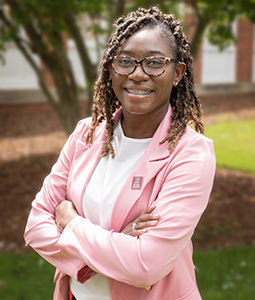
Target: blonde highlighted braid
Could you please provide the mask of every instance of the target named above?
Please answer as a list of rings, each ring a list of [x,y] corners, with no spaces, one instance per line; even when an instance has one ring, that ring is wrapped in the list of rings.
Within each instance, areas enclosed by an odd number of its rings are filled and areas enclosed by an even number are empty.
[[[94,101],[92,112],[92,122],[90,130],[86,137],[86,143],[93,143],[93,135],[96,127],[104,120],[106,120],[107,137],[102,154],[104,156],[111,154],[114,158],[114,151],[112,143],[114,127],[113,114],[121,105],[112,88],[112,83],[110,78],[109,61],[109,57],[115,55],[123,40],[126,39],[136,32],[143,28],[161,28],[164,35],[168,40],[177,60],[186,64],[186,71],[183,77],[177,86],[173,86],[172,92],[169,101],[173,110],[171,125],[166,136],[160,144],[167,142],[169,143],[168,150],[172,152],[183,134],[188,123],[192,123],[196,131],[203,133],[204,131],[201,119],[202,113],[200,102],[194,90],[193,60],[190,54],[190,45],[179,21],[171,14],[163,14],[156,6],[148,9],[139,8],[137,11],[129,13],[126,17],[120,17],[113,25],[113,31],[106,46],[100,66],[100,72],[99,77],[95,84]]]

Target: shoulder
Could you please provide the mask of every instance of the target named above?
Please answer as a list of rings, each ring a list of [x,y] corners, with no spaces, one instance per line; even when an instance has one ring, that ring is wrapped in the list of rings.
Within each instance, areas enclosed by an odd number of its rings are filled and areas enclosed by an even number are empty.
[[[201,159],[207,161],[208,159],[213,160],[215,160],[215,157],[213,141],[204,135],[197,132],[189,126],[187,126],[184,134],[180,140],[174,152],[178,156],[184,156],[189,157],[196,156],[201,162]]]
[[[213,180],[216,168],[216,161],[213,144],[212,140],[194,130],[188,125],[184,134],[180,140],[171,156],[169,173],[172,177],[173,172],[177,171],[179,176],[184,175],[188,175],[192,176],[191,182],[192,180],[193,182],[195,177],[200,183],[207,184],[210,188]]]
[[[92,117],[86,117],[88,118],[81,119],[77,124],[72,134],[72,135],[75,140],[80,139],[84,140],[85,137],[89,130],[91,126],[92,121]],[[105,121],[104,121],[98,125],[95,130],[94,136],[95,140],[97,140],[101,138],[103,138],[105,130]]]
[[[209,138],[202,134],[197,132],[192,128],[188,125],[187,126],[185,134],[185,137],[191,141],[198,143],[201,143],[201,146],[207,144],[213,146],[213,141]]]
[[[92,121],[92,117],[88,117],[79,121],[74,131],[74,135],[75,134],[77,138],[86,136],[91,126]],[[94,135],[94,139],[95,141],[99,141],[105,139],[106,133],[106,120],[104,119],[95,129]],[[116,124],[120,118],[122,114],[122,108],[119,108],[113,115],[113,119]]]
[[[91,125],[92,119],[92,117],[86,117],[88,118],[81,119],[77,124],[74,130],[74,133],[77,134],[84,134],[84,133],[88,132],[89,129]]]

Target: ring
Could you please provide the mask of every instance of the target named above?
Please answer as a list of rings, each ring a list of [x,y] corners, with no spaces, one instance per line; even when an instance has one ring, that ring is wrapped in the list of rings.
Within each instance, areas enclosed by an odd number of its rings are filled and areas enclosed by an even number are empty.
[[[137,224],[134,222],[132,225],[132,228],[134,231]]]

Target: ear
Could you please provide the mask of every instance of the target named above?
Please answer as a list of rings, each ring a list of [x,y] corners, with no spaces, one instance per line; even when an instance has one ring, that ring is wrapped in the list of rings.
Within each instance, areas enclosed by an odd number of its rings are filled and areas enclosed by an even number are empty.
[[[177,63],[177,64],[175,72],[174,81],[173,85],[176,86],[177,86],[179,82],[183,76],[186,70],[186,64],[182,62],[181,62]]]

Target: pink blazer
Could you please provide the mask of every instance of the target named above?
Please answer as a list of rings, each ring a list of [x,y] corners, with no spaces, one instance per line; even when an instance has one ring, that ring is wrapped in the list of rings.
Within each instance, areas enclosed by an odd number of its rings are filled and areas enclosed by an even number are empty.
[[[168,143],[159,146],[159,142],[165,137],[170,124],[172,110],[169,105],[169,110],[159,126],[144,154],[125,183],[117,199],[112,214],[110,231],[105,230],[86,219],[83,213],[82,206],[83,193],[93,171],[99,161],[106,134],[104,122],[95,131],[95,140],[93,144],[85,145],[84,139],[92,119],[88,118],[79,122],[75,130],[66,143],[61,152],[58,160],[45,180],[42,188],[33,202],[26,228],[25,237],[26,243],[32,247],[45,259],[57,268],[55,276],[56,286],[54,294],[54,300],[68,300],[69,275],[82,283],[91,277],[94,271],[102,273],[108,277],[112,300],[181,300],[197,300],[201,298],[197,288],[192,257],[192,247],[191,238],[195,228],[207,204],[212,187],[215,170],[215,157],[212,141],[187,126],[186,132],[179,142],[174,152],[170,155],[167,148]],[[156,203],[156,213],[160,214],[160,219],[158,225],[149,229],[147,233],[137,238],[120,233],[124,226],[135,219],[138,214],[154,202]],[[55,222],[54,209],[64,199],[72,200],[80,215],[72,220],[66,227],[61,235],[57,230]],[[115,113],[115,120],[119,119],[122,113],[121,109]],[[134,186],[134,179],[139,177],[138,184]],[[148,291],[145,287],[152,287]]]

